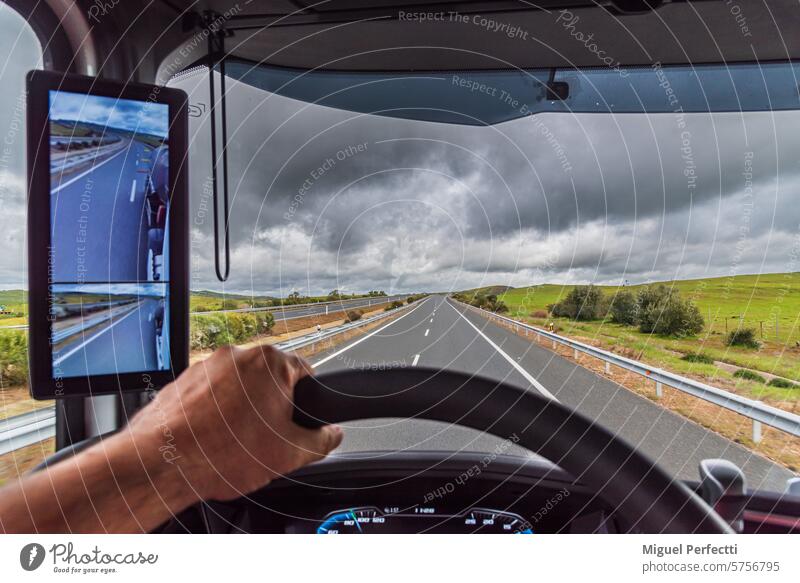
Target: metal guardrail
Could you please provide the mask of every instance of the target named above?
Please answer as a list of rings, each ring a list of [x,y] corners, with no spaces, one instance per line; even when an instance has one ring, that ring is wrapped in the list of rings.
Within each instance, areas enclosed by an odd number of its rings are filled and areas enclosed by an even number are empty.
[[[6,419],[0,421],[0,456],[55,436],[55,408],[50,406]],[[273,345],[285,351],[294,351],[324,341],[343,333],[359,328],[401,312],[417,304],[413,303],[367,318],[335,327],[305,335]]]
[[[407,309],[418,304],[413,303],[360,320],[341,325],[336,327],[306,335],[280,343],[274,345],[284,351],[291,351],[310,346],[340,334],[366,325],[398,313]]]
[[[0,421],[0,455],[40,442],[55,435],[55,406],[50,406],[5,419]]]
[[[687,378],[559,335],[464,303],[451,300],[484,316],[498,320],[537,335],[538,342],[543,338],[551,340],[554,348],[559,344],[573,349],[576,359],[579,352],[606,362],[606,373],[610,364],[653,380],[656,385],[656,396],[660,397],[664,385],[681,391],[742,415],[752,420],[752,436],[755,443],[761,442],[761,423],[765,424],[800,438],[800,416],[692,379]]]

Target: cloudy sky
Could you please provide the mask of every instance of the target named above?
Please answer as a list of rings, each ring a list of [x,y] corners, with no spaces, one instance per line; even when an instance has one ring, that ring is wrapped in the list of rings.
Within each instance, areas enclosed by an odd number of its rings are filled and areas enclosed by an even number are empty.
[[[24,77],[28,70],[38,67],[41,51],[34,33],[19,16],[4,4],[0,4],[0,77],[3,89],[0,93],[0,249],[0,288],[17,288],[26,287],[25,235],[26,207],[25,182],[25,140]]]
[[[493,284],[520,286],[548,282],[621,283],[795,270],[800,209],[792,199],[800,186],[800,116],[795,112],[688,114],[682,127],[674,114],[542,114],[488,127],[469,127],[389,118],[330,109],[274,95],[248,85],[233,83],[228,101],[231,167],[233,268],[228,290],[271,292],[384,289],[388,291],[446,290]],[[194,287],[218,287],[214,281],[208,174],[210,166],[207,116],[191,118],[192,143],[191,157]],[[173,83],[190,93],[192,103],[207,102],[206,74],[202,71]]]
[[[99,125],[165,137],[168,130],[168,105],[105,97],[95,95],[91,96],[63,91],[50,91],[50,116],[52,120],[84,121]]]
[[[192,287],[250,293],[326,292],[332,289],[406,291],[459,289],[488,284],[526,285],[548,282],[619,283],[797,270],[800,207],[794,199],[800,186],[800,113],[691,114],[682,129],[674,115],[545,114],[487,127],[467,127],[356,114],[303,103],[231,82],[229,114],[232,208],[232,272],[224,289],[214,275],[207,115],[191,119]],[[25,71],[37,65],[38,49],[34,38],[7,9],[0,8],[0,59],[6,91],[0,92],[0,129],[5,148],[0,165],[0,233],[4,251],[0,256],[0,288],[25,285],[25,234],[24,147],[19,103]],[[172,84],[186,90],[195,106],[209,101],[204,73],[182,76]],[[686,159],[686,131],[692,156]]]

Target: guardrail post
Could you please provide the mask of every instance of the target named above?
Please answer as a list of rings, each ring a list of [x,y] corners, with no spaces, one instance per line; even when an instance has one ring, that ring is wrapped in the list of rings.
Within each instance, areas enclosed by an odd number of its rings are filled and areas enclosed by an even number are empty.
[[[660,398],[663,396],[663,392],[662,383],[657,381],[656,384],[655,388],[656,392],[656,398]]]
[[[327,304],[325,307],[325,314],[328,315],[329,306]]]
[[[553,340],[552,345],[552,346],[554,350],[557,348],[556,342],[557,341]]]
[[[537,343],[541,343],[541,334],[537,333],[536,338],[537,336]]]
[[[756,420],[752,420],[752,439],[754,443],[760,443],[762,439],[762,423]]]
[[[610,364],[609,362],[605,362],[605,373],[611,375]]]

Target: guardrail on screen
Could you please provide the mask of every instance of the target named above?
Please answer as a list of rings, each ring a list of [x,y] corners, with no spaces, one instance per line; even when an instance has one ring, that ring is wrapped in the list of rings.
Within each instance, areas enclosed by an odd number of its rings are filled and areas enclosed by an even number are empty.
[[[55,406],[50,406],[19,415],[0,421],[0,455],[6,454],[21,448],[38,443],[55,435]],[[273,345],[285,351],[292,351],[311,346],[330,339],[341,334],[370,324],[401,312],[417,304],[410,304],[366,318],[302,336]]]
[[[458,304],[489,318],[514,326],[518,330],[537,335],[537,343],[543,338],[550,340],[555,348],[558,344],[573,349],[575,358],[581,352],[605,362],[606,373],[610,372],[610,364],[653,380],[655,384],[656,396],[661,398],[663,386],[668,386],[737,413],[752,420],[752,438],[755,443],[761,442],[762,423],[800,438],[800,416],[692,379],[687,378],[619,355],[504,316],[451,299]]]

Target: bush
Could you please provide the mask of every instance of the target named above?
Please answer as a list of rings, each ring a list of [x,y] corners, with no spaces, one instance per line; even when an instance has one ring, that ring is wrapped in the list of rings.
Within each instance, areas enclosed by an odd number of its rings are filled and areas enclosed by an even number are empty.
[[[345,316],[346,314],[345,323],[358,321],[363,316],[363,312],[359,310],[349,310],[345,312]]]
[[[528,315],[533,318],[547,318],[549,314],[548,313],[547,311],[543,310],[535,310]]]
[[[496,301],[493,307],[493,311],[496,313],[507,313],[509,310],[507,306],[504,302],[500,301]]]
[[[480,294],[469,303],[474,306],[497,313],[503,313],[508,312],[508,308],[505,303],[499,300],[496,294]]]
[[[637,314],[638,312],[636,299],[633,294],[627,291],[618,293],[612,298],[609,311],[612,321],[622,325],[635,325],[637,321]]]
[[[729,333],[725,341],[726,345],[731,346],[736,346],[757,349],[760,345],[756,337],[756,331],[751,328],[740,328]]]
[[[734,377],[756,382],[763,384],[766,383],[766,379],[762,376],[750,370],[744,369],[740,369],[733,373]]]
[[[238,309],[241,307],[239,302],[235,300],[229,299],[224,299],[221,303],[221,310],[233,310]]]
[[[770,386],[780,388],[785,388],[789,389],[793,388],[797,388],[796,384],[782,378],[773,378],[767,383],[769,387]]]
[[[221,346],[238,344],[246,342],[259,335],[269,332],[274,325],[274,316],[268,312],[213,314],[192,317],[190,332],[190,345],[193,350],[215,349]]]
[[[25,331],[15,330],[0,332],[0,381],[4,387],[7,386],[24,385],[28,379],[28,370],[27,337]]]
[[[394,301],[393,301],[388,305],[384,308],[384,311],[388,311],[399,308],[403,306],[403,302],[396,300]]]
[[[554,316],[567,317],[571,319],[584,321],[593,320],[604,317],[607,309],[607,304],[604,300],[601,290],[591,285],[587,286],[575,286],[567,295],[564,299],[557,303],[550,306],[550,311]]]
[[[688,353],[683,356],[681,360],[694,363],[709,364],[713,365],[715,361],[713,358],[705,354],[699,353]]]
[[[649,286],[640,291],[637,298],[637,309],[639,330],[644,333],[652,333],[664,336],[676,336],[680,337],[693,335],[702,331],[704,324],[704,320],[699,310],[693,302],[681,299],[677,291],[673,291],[663,285]]]

